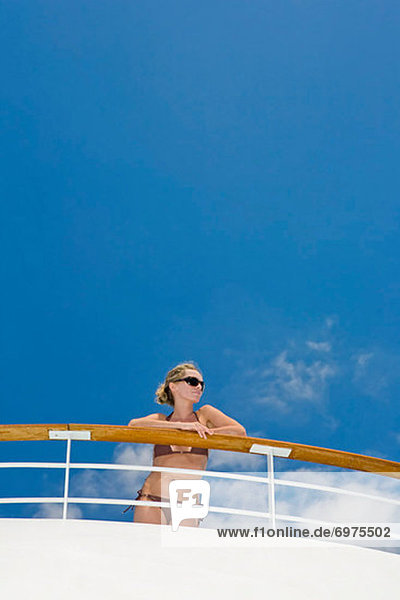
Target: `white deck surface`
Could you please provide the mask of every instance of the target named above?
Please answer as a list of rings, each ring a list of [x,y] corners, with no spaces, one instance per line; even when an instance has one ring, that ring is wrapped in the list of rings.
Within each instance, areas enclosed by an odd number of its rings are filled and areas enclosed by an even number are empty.
[[[346,599],[375,600],[398,597],[400,586],[400,556],[375,550],[316,543],[289,545],[259,545],[255,547],[231,541],[218,540],[215,532],[203,529],[180,528],[174,540],[186,545],[181,547],[169,547],[170,528],[142,524],[71,520],[64,521],[48,519],[0,519],[0,591],[2,600],[11,600],[118,599],[197,599],[232,598],[241,600],[264,598],[307,600]]]

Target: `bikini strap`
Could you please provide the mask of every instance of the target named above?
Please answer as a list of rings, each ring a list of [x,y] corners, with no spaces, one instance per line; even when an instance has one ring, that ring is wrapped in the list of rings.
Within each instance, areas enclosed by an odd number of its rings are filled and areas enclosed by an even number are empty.
[[[166,420],[168,420],[169,421],[173,414],[173,412],[169,414],[166,418]],[[198,422],[200,422],[196,412],[194,410],[193,413],[195,416]]]

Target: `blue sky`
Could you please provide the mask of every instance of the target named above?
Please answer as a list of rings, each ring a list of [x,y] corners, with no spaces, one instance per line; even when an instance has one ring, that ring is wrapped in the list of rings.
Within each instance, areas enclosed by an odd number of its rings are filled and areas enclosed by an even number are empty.
[[[192,358],[202,367],[207,385],[204,399],[242,422],[250,435],[342,449],[400,460],[400,439],[398,390],[400,382],[399,171],[399,4],[391,1],[273,2],[113,1],[3,2],[1,127],[2,131],[1,272],[1,423],[123,423],[156,410],[154,390],[172,365]]]

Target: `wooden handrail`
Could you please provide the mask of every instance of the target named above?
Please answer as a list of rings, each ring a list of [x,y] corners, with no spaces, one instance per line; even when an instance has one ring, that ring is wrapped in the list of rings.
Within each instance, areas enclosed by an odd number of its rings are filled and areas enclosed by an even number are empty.
[[[49,430],[82,431],[90,430],[92,441],[103,441],[133,443],[160,444],[170,444],[249,453],[253,444],[291,449],[290,459],[374,473],[400,479],[400,463],[383,459],[343,451],[268,439],[242,436],[213,434],[206,439],[201,438],[195,433],[171,429],[144,428],[123,426],[94,424],[30,424],[0,425],[0,441],[18,441],[49,440]]]

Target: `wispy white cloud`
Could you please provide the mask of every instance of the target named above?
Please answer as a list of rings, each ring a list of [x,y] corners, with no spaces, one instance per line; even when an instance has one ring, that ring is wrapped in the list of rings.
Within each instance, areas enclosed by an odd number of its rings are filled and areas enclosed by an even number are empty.
[[[40,504],[34,514],[32,518],[49,518],[58,519],[62,518],[63,508],[61,504]],[[82,510],[76,505],[68,505],[67,516],[71,519],[78,519],[82,518]]]
[[[92,470],[88,469],[79,473],[75,474],[71,477],[71,495],[86,497],[90,497],[131,498],[136,495],[137,488],[140,488],[146,475],[143,471],[130,471]],[[118,444],[114,450],[113,461],[118,464],[147,465],[151,465],[152,459],[152,447],[148,445],[136,445]]]
[[[330,316],[325,319],[325,325],[329,330],[333,328],[338,322],[338,320],[337,316]]]
[[[331,344],[328,342],[321,342],[307,341],[306,344],[310,349],[321,352],[330,352],[331,350]]]
[[[332,314],[317,325],[306,330],[293,333],[274,354],[263,353],[257,347],[257,354],[253,354],[246,360],[242,352],[241,359],[237,361],[239,375],[235,380],[235,386],[230,386],[226,393],[226,397],[240,397],[244,395],[253,406],[262,405],[269,410],[269,419],[280,420],[284,417],[298,420],[299,425],[318,416],[322,425],[333,431],[339,426],[338,416],[348,393],[349,401],[353,402],[362,395],[384,402],[392,401],[396,384],[400,382],[400,357],[378,346],[357,348],[338,327],[338,318]],[[337,411],[331,401],[331,392],[334,388],[341,395]]]
[[[357,368],[363,371],[364,371],[367,366],[367,365],[374,355],[372,352],[368,352],[370,353],[362,353],[357,356],[356,357],[356,364]]]
[[[363,393],[373,398],[381,400],[387,400],[392,386],[399,380],[400,366],[400,356],[378,348],[371,350],[364,350],[353,354],[352,358],[353,366],[353,384]]]
[[[357,496],[342,495],[314,490],[282,489],[280,496],[283,503],[277,510],[286,514],[299,515],[303,517],[322,521],[345,522],[359,522],[363,521],[376,522],[398,522],[400,518],[400,506],[376,500],[364,498]],[[315,470],[302,470],[283,474],[284,479],[317,485],[331,487],[353,492],[390,499],[397,501],[399,497],[400,487],[400,481],[393,479],[367,473],[353,472],[330,472]]]
[[[148,444],[138,444],[134,445],[130,444],[123,444],[121,443],[116,446],[113,457],[114,461],[119,464],[125,464],[148,465],[152,463],[152,446]]]
[[[336,375],[337,369],[332,362],[320,360],[312,360],[308,362],[302,359],[292,360],[288,357],[288,351],[285,350],[273,359],[268,367],[262,373],[264,391],[259,400],[266,404],[273,405],[277,409],[283,412],[288,412],[295,404],[304,403],[319,405],[323,400],[330,380]]]
[[[369,373],[372,361],[374,357],[374,352],[360,352],[353,355],[354,366],[353,379],[353,383],[360,384],[366,383],[367,379],[369,379]]]
[[[252,471],[265,470],[266,466],[266,458],[267,457],[253,454],[244,454],[236,452],[221,451],[217,450],[211,450],[210,457],[207,468],[215,471],[219,470],[237,472],[245,471],[247,472]]]
[[[379,500],[365,498],[358,496],[336,494],[332,492],[298,488],[276,485],[276,513],[284,515],[309,519],[322,522],[331,521],[337,523],[355,523],[364,522],[379,523],[400,522],[400,506]],[[281,472],[278,479],[334,488],[398,501],[400,490],[400,481],[367,473],[349,472],[329,472],[311,469],[309,470]],[[211,499],[211,506],[228,507],[268,512],[268,487],[264,484],[252,484],[227,480],[219,480],[212,484]],[[211,512],[204,523],[204,527],[230,527],[251,526],[254,518],[232,515],[223,515]],[[256,524],[260,526],[260,518],[255,518]]]

